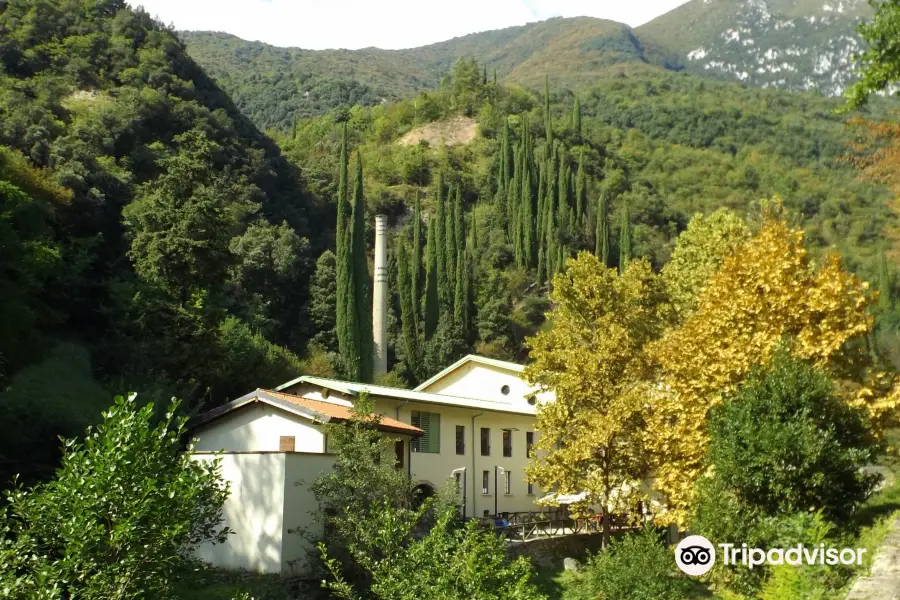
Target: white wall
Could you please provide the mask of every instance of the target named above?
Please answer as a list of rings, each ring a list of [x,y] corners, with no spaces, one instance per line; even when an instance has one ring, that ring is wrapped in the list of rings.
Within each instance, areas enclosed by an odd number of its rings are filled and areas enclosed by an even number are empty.
[[[199,549],[197,557],[220,568],[233,569],[243,569],[261,573],[280,573],[282,568],[282,548],[284,525],[283,516],[285,492],[285,453],[267,453],[263,454],[222,454],[222,477],[230,483],[230,494],[224,505],[225,524],[237,533],[229,536],[225,544],[206,544]],[[201,461],[213,460],[213,456],[209,454],[195,454],[190,458]]]
[[[535,393],[535,387],[528,385],[520,373],[491,365],[470,361],[432,384],[422,391],[433,393],[486,400],[508,404],[519,408],[529,406],[527,398]],[[553,399],[553,393],[539,392],[535,395],[539,403]],[[509,386],[509,393],[504,395],[502,391],[504,385]]]
[[[255,452],[279,452],[280,436],[295,436],[295,451],[302,452],[321,453],[325,451],[325,442],[324,435],[320,428],[307,419],[294,415],[260,402],[256,402],[237,409],[205,425],[200,426],[193,434],[198,441],[195,450],[200,451]]]
[[[335,456],[322,454],[287,454],[285,465],[285,482],[283,536],[282,573],[297,576],[310,575],[308,557],[311,550],[318,556],[318,551],[309,543],[310,539],[290,530],[300,527],[316,536],[322,536],[321,523],[315,523],[312,514],[318,507],[308,485],[322,474],[331,471]],[[303,485],[295,485],[300,481]]]

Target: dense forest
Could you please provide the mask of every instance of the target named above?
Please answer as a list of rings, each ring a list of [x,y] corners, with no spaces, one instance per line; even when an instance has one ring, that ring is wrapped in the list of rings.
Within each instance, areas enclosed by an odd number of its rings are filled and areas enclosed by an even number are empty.
[[[370,323],[369,278],[374,214],[389,215],[392,232],[389,373],[381,382],[411,386],[469,351],[524,362],[523,340],[544,326],[549,279],[579,250],[589,250],[613,267],[644,256],[660,270],[693,214],[725,207],[755,222],[761,200],[777,195],[807,232],[814,255],[836,247],[851,268],[886,291],[882,312],[892,316],[893,282],[880,232],[897,224],[883,187],[858,180],[853,166],[842,160],[853,133],[834,112],[837,102],[815,96],[756,90],[664,70],[642,61],[603,66],[605,76],[568,88],[552,78],[535,92],[498,82],[482,57],[455,60],[431,90],[391,104],[343,88],[311,117],[299,110],[272,117],[279,129],[265,136],[188,53],[175,33],[119,0],[11,0],[0,11],[0,343],[0,478],[16,471],[38,477],[54,460],[57,435],[75,435],[98,415],[108,391],[139,390],[145,399],[179,396],[189,413],[304,373],[368,379],[366,325]],[[236,98],[299,93],[292,85],[271,87],[251,76],[229,92]],[[892,329],[885,324],[878,341],[893,350]],[[529,81],[548,77],[534,64]],[[448,130],[457,143],[441,143]]]

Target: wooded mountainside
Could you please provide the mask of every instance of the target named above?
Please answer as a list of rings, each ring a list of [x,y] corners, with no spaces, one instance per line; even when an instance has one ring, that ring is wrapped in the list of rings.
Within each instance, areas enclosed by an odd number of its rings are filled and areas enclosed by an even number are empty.
[[[222,82],[234,97],[262,102],[244,116],[214,79],[195,63],[175,33],[119,0],[11,0],[0,14],[0,239],[0,337],[0,478],[15,471],[38,477],[55,459],[57,435],[74,435],[97,417],[108,396],[97,390],[138,391],[147,399],[178,395],[192,411],[307,373],[342,376],[356,373],[339,354],[342,270],[351,261],[359,273],[371,247],[374,214],[388,214],[392,225],[389,384],[410,386],[468,352],[524,361],[523,339],[544,326],[549,276],[579,249],[598,253],[612,266],[643,255],[661,269],[692,214],[727,207],[754,222],[761,200],[777,194],[806,231],[816,255],[835,247],[853,270],[893,294],[893,275],[881,259],[883,230],[897,226],[885,188],[858,180],[853,166],[841,160],[853,133],[833,111],[840,102],[816,96],[752,89],[661,69],[641,61],[603,67],[602,75],[534,91],[495,82],[481,55],[433,63],[452,67],[435,79],[432,93],[402,89],[387,105],[334,107],[371,96],[346,96],[343,84],[315,79],[342,91],[319,106],[326,114],[268,112],[276,95],[300,96],[292,83],[268,85],[269,75]],[[358,208],[355,254],[341,254],[337,197]],[[472,129],[461,144],[441,145],[439,127]],[[893,348],[893,305],[886,303],[880,344]],[[522,63],[531,84],[545,79],[544,63]],[[342,123],[347,125],[346,177],[341,178]],[[282,127],[266,136],[258,125]]]

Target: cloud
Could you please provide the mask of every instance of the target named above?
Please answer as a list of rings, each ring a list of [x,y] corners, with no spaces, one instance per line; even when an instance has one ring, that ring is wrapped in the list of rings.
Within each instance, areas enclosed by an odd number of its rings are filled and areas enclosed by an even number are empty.
[[[416,47],[471,33],[519,25],[556,16],[592,16],[611,19],[637,25],[680,4],[686,0],[639,0],[631,2],[604,0],[461,0],[424,2],[418,0],[213,0],[140,0],[146,10],[177,29],[223,31],[245,39],[261,41],[279,46],[292,46],[310,49],[379,47],[389,49]]]

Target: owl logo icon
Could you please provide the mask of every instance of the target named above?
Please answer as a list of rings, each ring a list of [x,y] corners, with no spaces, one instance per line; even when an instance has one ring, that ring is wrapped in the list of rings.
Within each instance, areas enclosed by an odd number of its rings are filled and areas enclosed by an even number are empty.
[[[676,562],[679,568],[688,575],[699,576],[708,572],[713,566],[715,562],[715,549],[713,545],[707,538],[697,535],[693,535],[687,537],[680,542],[676,548],[675,553]]]

